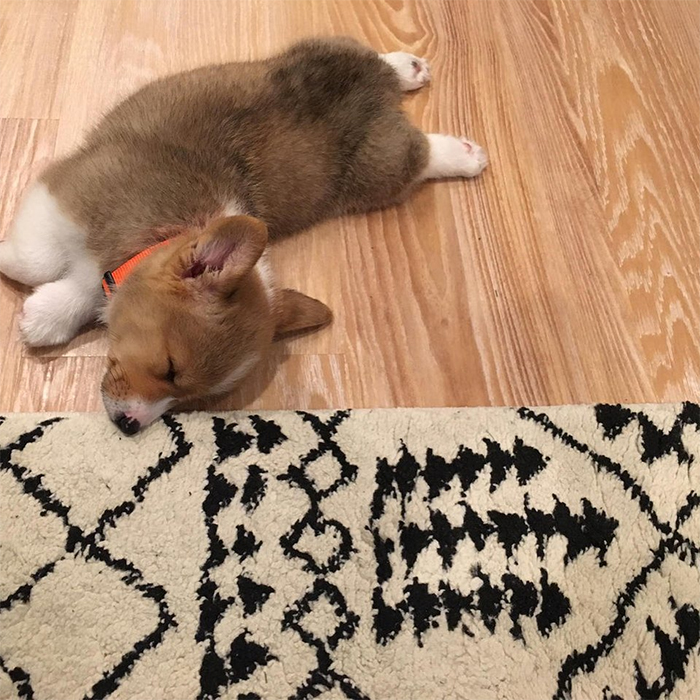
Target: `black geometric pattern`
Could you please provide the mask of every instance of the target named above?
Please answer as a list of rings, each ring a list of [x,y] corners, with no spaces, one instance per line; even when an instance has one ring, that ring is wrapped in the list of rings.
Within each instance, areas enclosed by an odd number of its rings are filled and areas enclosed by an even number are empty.
[[[681,526],[692,516],[698,506],[697,491],[691,490],[672,523],[662,520],[655,511],[653,499],[623,467],[605,455],[594,451],[558,427],[544,414],[523,408],[519,410],[520,417],[537,423],[571,448],[588,455],[598,469],[615,476],[621,483],[626,492],[639,506],[661,537],[648,559],[619,593],[615,602],[615,616],[608,629],[595,644],[569,653],[558,674],[557,697],[566,698],[570,693],[575,675],[591,671],[598,660],[609,653],[624,632],[629,620],[629,610],[634,604],[635,596],[645,584],[652,572],[658,572],[666,559],[673,555],[697,568],[700,549],[700,532],[695,531],[692,540],[680,533]],[[596,417],[607,439],[614,439],[634,420],[639,426],[639,443],[642,462],[652,464],[665,455],[675,454],[678,464],[695,466],[696,456],[689,453],[684,444],[684,431],[689,427],[700,429],[700,406],[686,402],[676,417],[670,429],[666,431],[654,424],[645,413],[616,406],[596,406]],[[670,693],[677,680],[685,678],[687,662],[693,653],[697,655],[700,632],[698,616],[700,596],[695,596],[695,604],[687,603],[680,618],[679,627],[682,642],[674,644],[663,643],[665,637],[657,632],[655,639],[658,644],[662,674],[650,685],[635,661],[636,690],[643,698],[655,698]],[[652,621],[647,620],[647,629],[654,630]],[[700,594],[700,587],[694,592]]]
[[[294,413],[169,416],[136,441],[112,435],[105,422],[103,440],[94,438],[98,416],[0,417],[0,696],[43,699],[62,697],[108,698],[118,691],[155,697],[179,673],[171,698],[262,700],[266,698],[476,698],[486,687],[494,698],[695,698],[700,676],[700,406],[688,403],[678,406],[598,406],[527,409]],[[108,634],[103,637],[86,628],[78,635],[88,652],[79,664],[62,659],[61,645],[33,643],[36,625],[50,629],[54,613],[80,628],[80,619],[70,619],[75,603],[52,598],[52,590],[73,571],[96,577],[95,589],[115,604],[101,611]],[[189,547],[168,544],[172,529],[193,535]],[[119,623],[137,609],[145,611],[132,631]],[[114,540],[132,524],[136,533]]]
[[[129,515],[146,496],[151,483],[166,474],[190,452],[191,445],[184,437],[180,424],[173,417],[167,416],[162,420],[172,439],[172,450],[168,455],[160,457],[157,463],[147,467],[131,488],[132,496],[115,507],[106,509],[100,516],[94,529],[86,531],[70,521],[70,507],[60,502],[43,484],[42,474],[33,472],[17,463],[15,456],[31,444],[41,439],[61,418],[51,418],[39,422],[34,429],[24,432],[11,442],[0,447],[0,471],[10,472],[26,493],[41,504],[42,513],[53,513],[59,517],[65,529],[65,553],[59,558],[64,559],[70,556],[80,557],[86,561],[98,560],[118,573],[122,582],[147,599],[154,601],[158,607],[158,625],[124,654],[117,664],[103,673],[101,678],[85,694],[85,698],[102,698],[110,695],[146,651],[160,644],[166,632],[177,625],[168,605],[164,589],[159,585],[149,582],[134,564],[123,558],[114,558],[110,552],[101,545],[107,529],[115,527],[119,519]],[[0,610],[11,610],[17,603],[28,604],[31,600],[32,588],[51,573],[59,559],[43,565],[31,575],[31,581],[17,589],[0,602]],[[22,667],[0,658],[1,667],[15,683],[19,697],[34,698],[30,675]]]
[[[233,639],[228,649],[223,652],[216,649],[215,634],[218,623],[228,608],[237,602],[234,596],[223,597],[212,573],[230,557],[244,558],[254,555],[256,548],[255,538],[240,526],[237,539],[229,546],[219,537],[217,515],[232,503],[239,490],[219,469],[226,460],[238,458],[254,444],[254,436],[240,429],[238,423],[228,423],[221,418],[213,418],[213,427],[217,451],[214,461],[208,466],[203,507],[209,545],[208,557],[202,566],[202,574],[198,591],[200,602],[200,618],[195,640],[205,645],[200,671],[200,700],[209,700],[219,697],[222,690],[251,677],[258,668],[266,665],[275,658],[268,647],[251,639],[249,630],[245,629]],[[249,465],[241,504],[246,511],[254,511],[264,492],[263,470],[255,465]],[[246,577],[238,576],[238,593],[246,614],[254,614],[274,589],[257,594],[254,582]],[[267,433],[258,431],[258,441],[266,447],[258,451],[268,450],[271,442],[283,442],[283,434],[274,426],[274,433],[280,437],[271,441],[263,437]],[[254,423],[259,429],[263,422],[258,420]],[[241,586],[246,593],[241,596]]]

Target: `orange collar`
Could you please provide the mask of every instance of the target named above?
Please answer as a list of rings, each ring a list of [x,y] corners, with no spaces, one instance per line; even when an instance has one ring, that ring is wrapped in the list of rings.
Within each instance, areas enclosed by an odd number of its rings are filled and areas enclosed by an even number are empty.
[[[170,243],[172,239],[168,239],[155,244],[147,248],[131,258],[114,270],[105,273],[102,280],[102,287],[106,297],[110,298],[119,286],[121,286],[128,277],[133,271],[137,264],[147,257],[157,249]]]

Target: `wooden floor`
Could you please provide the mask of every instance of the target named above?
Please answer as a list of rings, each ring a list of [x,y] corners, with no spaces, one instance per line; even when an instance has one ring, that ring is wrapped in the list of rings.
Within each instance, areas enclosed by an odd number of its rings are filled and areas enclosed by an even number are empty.
[[[285,344],[236,395],[217,405],[221,407],[290,408],[529,404],[607,401],[670,401],[699,398],[700,378],[700,2],[694,0],[72,0],[2,0],[0,8],[0,236],[4,236],[25,185],[54,155],[68,152],[107,107],[156,76],[210,62],[261,57],[309,34],[350,34],[381,51],[405,49],[431,60],[434,85],[406,99],[406,110],[427,131],[465,133],[486,147],[493,163],[481,179],[428,185],[402,208],[326,224],[284,243],[274,253],[278,275],[287,284],[326,301],[336,311],[335,325],[321,333]],[[0,410],[97,410],[105,342],[102,331],[92,330],[65,348],[48,353],[27,352],[19,342],[16,318],[27,291],[0,281]]]

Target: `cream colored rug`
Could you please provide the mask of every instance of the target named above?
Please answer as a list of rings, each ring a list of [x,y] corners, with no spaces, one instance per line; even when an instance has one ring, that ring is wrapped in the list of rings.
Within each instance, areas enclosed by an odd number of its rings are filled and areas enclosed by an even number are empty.
[[[700,461],[700,407],[689,404],[633,407],[588,406],[541,409],[380,410],[327,413],[197,414],[169,417],[137,438],[123,438],[102,415],[7,416],[0,426],[0,699],[71,700],[75,698],[216,699],[520,700],[554,698],[597,700],[668,697],[680,700],[700,697]]]

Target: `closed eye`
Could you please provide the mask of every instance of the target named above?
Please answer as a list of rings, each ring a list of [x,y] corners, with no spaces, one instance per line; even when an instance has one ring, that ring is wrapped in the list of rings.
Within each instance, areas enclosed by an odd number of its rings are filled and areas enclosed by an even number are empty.
[[[168,363],[169,361],[168,370],[164,377],[165,381],[170,383],[174,383],[177,373],[174,367],[173,363],[172,358],[169,358]]]

